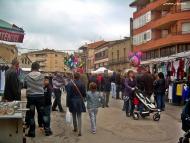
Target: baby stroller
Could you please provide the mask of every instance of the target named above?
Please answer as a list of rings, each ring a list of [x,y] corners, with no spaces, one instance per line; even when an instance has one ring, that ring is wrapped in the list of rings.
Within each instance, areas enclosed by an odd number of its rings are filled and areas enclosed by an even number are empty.
[[[153,116],[153,120],[155,121],[159,121],[161,116],[160,115],[160,110],[156,108],[156,107],[148,98],[143,95],[144,93],[136,87],[135,90],[135,96],[139,101],[141,105],[140,106],[142,105],[144,107],[140,107],[144,109],[140,109],[143,111],[139,111],[139,109],[137,110],[136,108],[133,113],[133,118],[134,120],[138,120],[140,117],[140,115],[143,119],[144,118],[148,116],[150,116],[151,113],[155,114]]]
[[[182,125],[182,130],[185,131],[185,132],[184,136],[179,138],[179,142],[177,143],[189,143],[190,133],[190,99],[186,104],[183,110],[181,115]]]

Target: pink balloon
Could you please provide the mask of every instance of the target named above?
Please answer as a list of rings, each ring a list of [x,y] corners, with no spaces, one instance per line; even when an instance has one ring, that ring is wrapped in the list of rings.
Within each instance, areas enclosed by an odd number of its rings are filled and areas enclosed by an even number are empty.
[[[140,51],[135,54],[140,58],[142,57],[142,51],[141,53]]]
[[[138,66],[140,64],[140,60],[137,56],[133,56],[131,59],[131,64],[134,66]]]
[[[134,55],[134,53],[130,52],[128,54],[129,59],[131,59]]]

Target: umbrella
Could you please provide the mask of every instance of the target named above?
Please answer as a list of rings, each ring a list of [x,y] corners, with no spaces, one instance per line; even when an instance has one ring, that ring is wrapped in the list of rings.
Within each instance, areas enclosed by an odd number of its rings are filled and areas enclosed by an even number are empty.
[[[24,38],[24,31],[23,29],[18,27],[14,24],[13,25],[5,21],[0,19],[0,40],[5,41],[11,42],[15,42],[22,43]]]

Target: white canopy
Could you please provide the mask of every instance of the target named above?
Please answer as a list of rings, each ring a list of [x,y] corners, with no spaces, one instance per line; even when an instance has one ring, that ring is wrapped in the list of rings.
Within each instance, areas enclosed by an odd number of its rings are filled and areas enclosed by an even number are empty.
[[[106,71],[108,71],[108,73],[113,73],[113,71],[109,70],[108,69],[104,67],[101,67],[97,69],[98,70],[92,71],[90,72],[95,74],[104,73]]]

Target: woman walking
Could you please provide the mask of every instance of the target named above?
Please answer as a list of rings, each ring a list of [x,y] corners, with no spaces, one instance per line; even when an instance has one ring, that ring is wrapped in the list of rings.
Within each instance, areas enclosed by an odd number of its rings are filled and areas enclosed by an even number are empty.
[[[165,82],[164,75],[161,71],[160,74],[159,72],[156,81],[155,79],[153,86],[154,84],[154,91],[156,98],[157,108],[163,111],[165,110]]]
[[[81,136],[82,122],[82,112],[86,112],[86,108],[84,103],[84,99],[82,99],[86,97],[86,91],[84,83],[83,84],[80,80],[80,74],[78,73],[74,73],[74,82],[72,79],[71,82],[68,84],[67,89],[67,106],[69,107],[69,111],[72,113],[73,121],[74,130],[72,131],[77,132],[78,130],[78,136]]]
[[[124,103],[126,114],[127,116],[131,116],[132,113],[133,115],[133,110],[134,108],[132,103],[133,101],[134,91],[136,84],[135,75],[134,77],[134,73],[131,69],[129,72],[128,70],[127,77],[125,80],[125,88],[124,95],[125,95],[124,99]]]
[[[96,134],[96,117],[98,112],[98,108],[102,106],[101,103],[101,101],[103,101],[102,97],[100,95],[98,91],[97,93],[97,87],[96,83],[92,82],[93,83],[90,83],[89,87],[90,91],[87,92],[87,98],[86,96],[87,102],[87,107],[89,114],[91,125],[91,130],[93,134]]]

